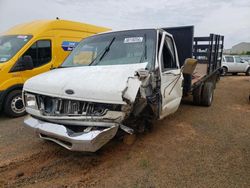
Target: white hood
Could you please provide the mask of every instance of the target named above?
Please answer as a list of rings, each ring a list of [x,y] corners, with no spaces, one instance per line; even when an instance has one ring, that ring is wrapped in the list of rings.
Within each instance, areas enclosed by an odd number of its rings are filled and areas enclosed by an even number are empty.
[[[136,64],[97,66],[90,66],[80,67],[64,68],[56,69],[43,74],[41,74],[30,79],[24,84],[24,90],[40,94],[58,97],[73,99],[77,100],[108,103],[119,104],[125,104],[122,98],[123,93],[122,92],[126,89],[129,76],[130,77],[134,77],[134,73],[139,69],[146,67],[147,63],[140,63]],[[137,79],[137,84],[135,84],[137,88],[133,88],[134,93],[138,91],[139,87],[138,83],[139,81]],[[74,94],[68,95],[65,91],[70,89],[74,91]],[[135,98],[135,93],[133,95]]]

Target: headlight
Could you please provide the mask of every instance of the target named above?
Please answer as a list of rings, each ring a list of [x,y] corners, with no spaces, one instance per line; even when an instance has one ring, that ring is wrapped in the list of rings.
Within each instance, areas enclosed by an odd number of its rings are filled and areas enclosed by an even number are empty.
[[[38,108],[35,95],[27,93],[25,93],[25,101],[26,107],[33,108],[34,109],[38,109]]]

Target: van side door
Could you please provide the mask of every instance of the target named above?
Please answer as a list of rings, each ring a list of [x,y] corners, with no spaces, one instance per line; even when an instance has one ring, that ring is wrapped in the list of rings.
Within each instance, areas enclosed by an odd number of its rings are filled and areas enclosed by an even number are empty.
[[[32,59],[34,67],[32,70],[26,70],[22,71],[22,76],[24,81],[34,76],[45,72],[50,70],[53,66],[53,64],[52,63],[55,57],[52,43],[52,38],[42,38],[37,40],[22,54],[22,58],[24,56],[30,56]]]
[[[182,96],[182,85],[183,77],[179,65],[176,47],[173,39],[171,35],[170,35],[165,32],[163,32],[160,46],[159,51],[159,56],[158,56],[160,72],[161,82],[161,108],[160,119],[170,114],[175,112],[178,108],[180,104]]]

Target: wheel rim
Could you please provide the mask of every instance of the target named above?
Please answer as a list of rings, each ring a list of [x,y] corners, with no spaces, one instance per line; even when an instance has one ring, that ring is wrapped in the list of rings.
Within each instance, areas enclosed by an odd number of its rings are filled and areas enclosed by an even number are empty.
[[[11,108],[14,113],[19,114],[23,113],[25,110],[23,103],[22,98],[21,96],[17,96],[13,98],[11,102]]]

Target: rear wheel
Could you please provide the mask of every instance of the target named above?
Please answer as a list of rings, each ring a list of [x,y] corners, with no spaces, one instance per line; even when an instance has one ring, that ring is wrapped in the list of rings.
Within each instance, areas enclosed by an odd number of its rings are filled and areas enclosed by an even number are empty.
[[[201,98],[201,105],[207,106],[211,106],[213,100],[214,88],[214,84],[211,82],[206,82],[203,87]]]
[[[25,115],[26,113],[22,98],[22,91],[20,90],[14,90],[7,95],[4,106],[4,110],[5,114],[11,117],[19,117]]]
[[[226,67],[222,67],[221,70],[221,75],[224,76],[227,74],[228,70]]]
[[[194,89],[193,92],[193,103],[196,105],[200,105],[201,103],[201,97],[202,89],[202,85],[200,85],[200,86]]]
[[[248,68],[246,72],[246,76],[250,76],[250,68]]]

